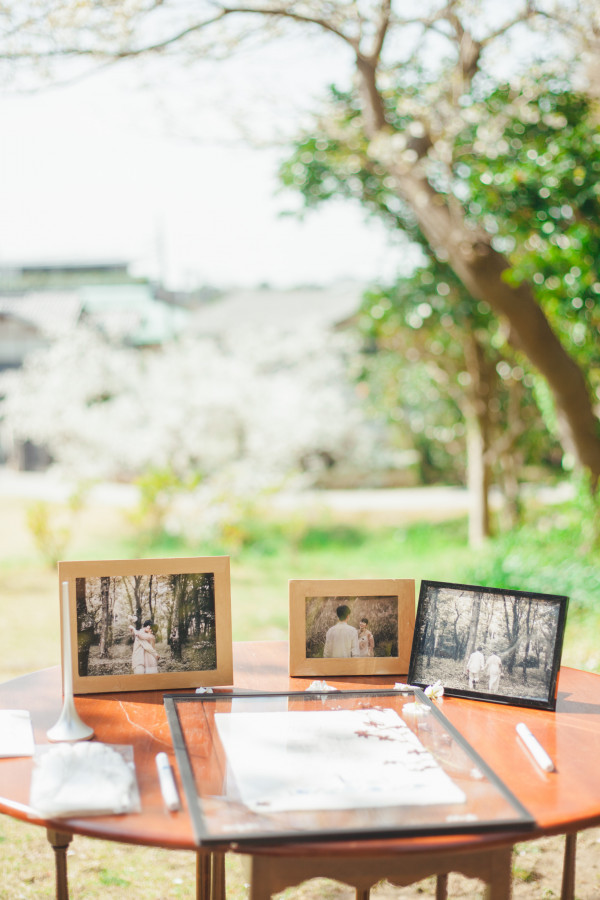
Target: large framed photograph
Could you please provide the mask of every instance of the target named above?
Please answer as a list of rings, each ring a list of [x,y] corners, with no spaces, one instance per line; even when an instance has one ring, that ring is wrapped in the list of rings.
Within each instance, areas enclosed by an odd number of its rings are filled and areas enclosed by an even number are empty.
[[[173,689],[231,684],[233,679],[229,556],[189,558],[58,562],[59,588],[66,581],[69,595],[69,622],[72,658],[62,660],[63,666],[71,666],[74,693]]]
[[[292,579],[289,583],[290,616],[289,620],[290,676],[311,676],[396,674],[407,673],[415,619],[415,582],[409,579],[348,579],[300,580]]]
[[[568,597],[472,585],[422,581],[420,590],[408,678],[410,683],[423,686],[441,681],[445,694],[508,704],[551,710],[555,709],[557,682],[565,628]]]

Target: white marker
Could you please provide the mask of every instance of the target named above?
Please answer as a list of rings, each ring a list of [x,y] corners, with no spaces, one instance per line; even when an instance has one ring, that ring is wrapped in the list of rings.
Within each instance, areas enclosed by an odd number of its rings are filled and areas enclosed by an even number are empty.
[[[547,772],[553,771],[555,767],[554,763],[550,757],[541,745],[523,722],[516,725],[516,731],[540,768]]]
[[[176,811],[180,809],[180,803],[179,796],[173,773],[166,753],[161,752],[156,755],[156,762],[161,790],[166,807],[170,811]]]

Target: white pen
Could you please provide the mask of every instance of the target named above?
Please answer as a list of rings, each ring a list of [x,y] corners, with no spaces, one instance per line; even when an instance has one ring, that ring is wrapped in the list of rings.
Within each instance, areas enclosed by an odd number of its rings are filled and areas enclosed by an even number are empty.
[[[173,773],[166,753],[161,752],[156,755],[156,763],[161,790],[166,807],[170,811],[175,811],[179,810],[181,806],[178,792]]]
[[[547,772],[553,771],[555,766],[553,761],[542,746],[532,734],[528,728],[523,722],[516,725],[516,731],[540,768]]]

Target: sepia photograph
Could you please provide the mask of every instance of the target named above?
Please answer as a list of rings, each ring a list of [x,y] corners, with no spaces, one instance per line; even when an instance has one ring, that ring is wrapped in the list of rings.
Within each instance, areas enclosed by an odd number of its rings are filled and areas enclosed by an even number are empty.
[[[394,657],[398,655],[397,639],[398,631],[398,619],[397,598],[393,596],[336,596],[332,597],[306,597],[306,657],[311,658],[350,658],[383,656]]]
[[[290,674],[374,674],[407,672],[414,623],[414,581],[393,579],[367,580],[354,580],[290,581]]]
[[[71,663],[75,682],[82,691],[191,686],[212,683],[229,682],[231,678],[225,678],[231,654],[228,557],[183,560],[145,560],[98,563],[59,563],[59,581],[69,583],[69,607],[74,651]]]
[[[568,601],[568,597],[467,585],[425,581],[421,585],[409,672],[409,683],[425,686],[441,681],[446,694],[503,703],[548,709],[555,709],[557,679],[561,656]]]

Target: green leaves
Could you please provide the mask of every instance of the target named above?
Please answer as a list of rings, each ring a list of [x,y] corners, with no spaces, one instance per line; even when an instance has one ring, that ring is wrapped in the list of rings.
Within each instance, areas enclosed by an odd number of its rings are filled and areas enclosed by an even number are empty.
[[[528,280],[563,344],[587,371],[595,389],[600,385],[600,346],[598,330],[600,325],[600,271],[600,141],[595,104],[590,98],[571,89],[567,82],[548,77],[515,88],[499,87],[481,103],[478,123],[467,126],[461,132],[455,148],[454,193],[466,199],[465,207],[474,225],[482,225],[493,235],[494,246],[505,254],[512,266],[505,276],[514,286]]]

